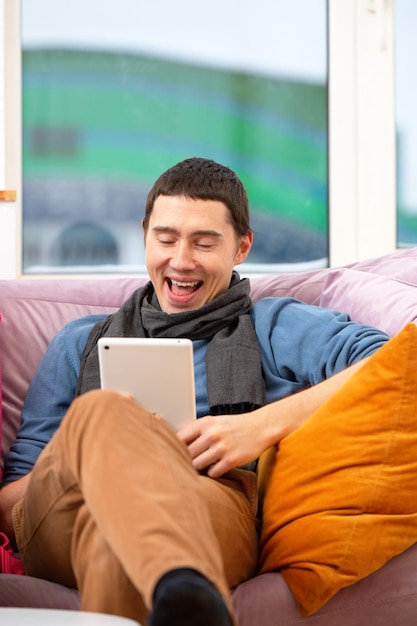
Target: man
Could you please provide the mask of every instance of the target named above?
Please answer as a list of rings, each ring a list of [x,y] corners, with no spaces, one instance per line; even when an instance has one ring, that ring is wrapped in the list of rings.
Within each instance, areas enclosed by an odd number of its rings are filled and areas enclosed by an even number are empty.
[[[241,280],[233,268],[248,257],[252,244],[247,195],[241,182],[231,169],[208,160],[192,158],[173,166],[158,179],[149,194],[143,223],[149,284],[134,293],[114,316],[89,316],[68,324],[53,340],[31,384],[24,407],[20,432],[6,459],[3,488],[0,492],[0,524],[17,542],[27,573],[79,588],[82,609],[125,615],[153,626],[225,626],[235,623],[228,590],[256,573],[258,525],[255,472],[246,469],[263,451],[296,429],[360,367],[364,359],[386,342],[388,336],[375,329],[351,322],[346,315],[300,303],[290,298],[266,299],[251,306],[248,280]],[[102,335],[185,336],[193,340],[197,411],[199,419],[175,433],[163,422],[124,394],[98,390],[97,340]]]

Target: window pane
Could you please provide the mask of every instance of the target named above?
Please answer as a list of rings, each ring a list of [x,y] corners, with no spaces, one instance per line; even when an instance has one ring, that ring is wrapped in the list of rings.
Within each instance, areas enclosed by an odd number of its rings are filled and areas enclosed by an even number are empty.
[[[396,0],[394,7],[395,11],[395,29],[394,33],[395,49],[396,108],[397,154],[397,239],[398,247],[417,245],[417,178],[415,174],[417,170],[417,87],[415,79],[415,60],[417,53],[417,41],[415,35],[417,24],[417,5],[414,0]]]
[[[178,161],[191,156],[211,158],[234,168],[247,187],[251,205],[255,243],[248,264],[312,263],[327,264],[327,67],[326,0],[305,0],[294,2],[259,0],[255,3],[213,0],[208,5],[182,0],[175,3],[165,0],[143,3],[132,0],[74,0],[65,4],[50,0],[22,0],[24,181],[23,242],[25,272],[69,271],[74,268],[124,271],[144,269],[144,252],[140,226],[146,196],[157,175]]]

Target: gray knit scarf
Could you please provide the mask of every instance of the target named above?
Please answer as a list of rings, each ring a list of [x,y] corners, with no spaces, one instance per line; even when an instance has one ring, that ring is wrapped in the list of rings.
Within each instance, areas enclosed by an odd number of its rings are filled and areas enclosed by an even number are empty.
[[[241,280],[237,272],[233,272],[229,289],[217,298],[196,310],[170,314],[163,312],[160,307],[151,282],[135,291],[119,310],[94,326],[89,336],[81,358],[80,374],[76,394],[79,395],[94,388],[100,388],[97,345],[98,339],[103,336],[188,338],[192,340],[204,339],[209,341],[206,353],[207,393],[211,415],[234,414],[252,411],[265,404],[265,394],[259,346],[252,319],[250,315],[251,304],[248,279]]]

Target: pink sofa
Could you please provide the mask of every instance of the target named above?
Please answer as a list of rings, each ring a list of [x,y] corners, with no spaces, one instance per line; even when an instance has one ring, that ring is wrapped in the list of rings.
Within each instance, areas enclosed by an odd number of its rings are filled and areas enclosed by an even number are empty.
[[[3,419],[2,460],[14,437],[19,424],[21,408],[29,382],[51,338],[67,321],[86,314],[114,311],[143,280],[135,278],[66,279],[60,277],[46,280],[30,279],[0,281],[0,361],[2,369]],[[417,622],[417,544],[395,558],[373,574],[338,593],[313,616],[304,618],[279,572],[263,574],[242,584],[232,592],[239,626],[286,626],[309,623],[319,626],[414,626]],[[342,268],[260,277],[251,279],[252,295],[255,300],[267,296],[292,296],[312,304],[318,304],[348,312],[354,320],[377,325],[393,336],[409,321],[415,321],[417,317],[417,247]],[[8,606],[79,609],[78,592],[53,583],[25,576],[0,574],[0,606]]]

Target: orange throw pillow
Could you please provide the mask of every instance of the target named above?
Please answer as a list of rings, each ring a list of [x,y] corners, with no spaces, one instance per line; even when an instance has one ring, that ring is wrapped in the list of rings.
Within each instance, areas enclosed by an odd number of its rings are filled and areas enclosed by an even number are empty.
[[[409,324],[380,349],[324,404],[298,429],[275,446],[264,453],[259,462],[258,473],[262,512],[260,571],[280,570],[305,615],[314,613],[339,590],[370,574],[417,541],[417,326]]]

